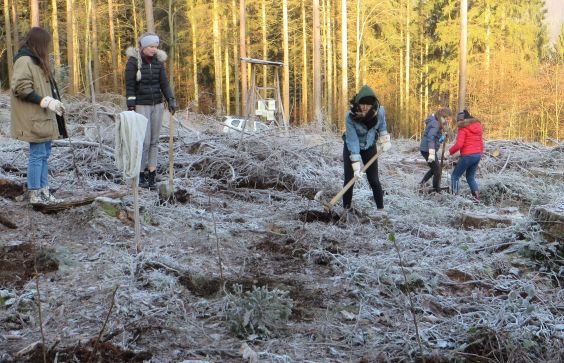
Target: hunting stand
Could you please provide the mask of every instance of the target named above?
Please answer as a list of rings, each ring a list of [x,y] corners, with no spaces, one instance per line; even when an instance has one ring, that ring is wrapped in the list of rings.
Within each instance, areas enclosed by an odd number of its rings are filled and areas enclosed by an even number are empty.
[[[251,84],[248,93],[245,114],[245,121],[243,125],[242,136],[248,121],[253,119],[257,116],[264,117],[268,125],[283,126],[286,130],[288,127],[288,121],[286,117],[281,97],[279,75],[279,69],[285,65],[281,62],[278,62],[242,57],[241,60],[251,65]],[[275,68],[274,73],[274,86],[263,85],[257,87],[256,80],[256,65],[267,66],[271,66]]]

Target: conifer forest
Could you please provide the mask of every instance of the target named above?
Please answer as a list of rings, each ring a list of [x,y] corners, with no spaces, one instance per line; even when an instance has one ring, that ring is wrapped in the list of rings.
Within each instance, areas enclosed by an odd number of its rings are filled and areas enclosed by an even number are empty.
[[[0,362],[288,363],[293,362],[561,363],[564,349],[564,0],[1,0],[0,26]]]

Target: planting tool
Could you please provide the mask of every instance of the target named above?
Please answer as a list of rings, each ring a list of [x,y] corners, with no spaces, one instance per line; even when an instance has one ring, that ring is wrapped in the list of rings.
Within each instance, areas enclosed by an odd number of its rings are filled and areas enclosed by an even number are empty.
[[[323,200],[323,191],[320,191],[316,194],[314,199],[320,202],[325,208],[329,213],[333,207],[343,196],[348,190],[352,187],[359,177],[354,175],[352,179],[329,201]],[[382,151],[378,151],[363,167],[360,172],[365,173],[368,168],[375,162],[382,153]]]

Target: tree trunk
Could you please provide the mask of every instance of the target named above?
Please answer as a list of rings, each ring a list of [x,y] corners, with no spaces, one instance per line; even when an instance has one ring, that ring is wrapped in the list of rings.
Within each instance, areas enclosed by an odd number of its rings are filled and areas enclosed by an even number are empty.
[[[425,57],[426,61],[425,68],[425,101],[424,110],[425,116],[429,114],[429,86],[430,88],[429,81],[429,61],[428,63],[429,55],[429,40],[427,37],[425,40]]]
[[[460,38],[460,53],[459,76],[458,108],[459,112],[463,111],[465,107],[466,84],[467,68],[466,70],[467,62],[467,18],[468,4],[467,0],[461,0],[460,7],[460,29],[461,33]]]
[[[18,15],[17,0],[12,0],[11,2],[11,6],[13,30],[13,53],[16,53],[19,47],[19,28]]]
[[[241,58],[247,58],[246,51],[246,7],[245,0],[239,0],[239,14],[240,12],[239,20],[239,38],[240,54]],[[246,117],[247,89],[247,66],[245,62],[239,61],[241,69],[241,102],[242,112],[245,112]]]
[[[199,110],[199,98],[198,75],[198,63],[197,32],[195,12],[196,12],[195,5],[195,0],[188,0],[190,12],[189,16],[191,28],[192,59],[193,73],[193,82],[195,110]]]
[[[306,124],[309,120],[308,113],[308,73],[307,40],[306,13],[305,10],[305,0],[302,0],[302,62],[301,97],[301,120],[302,124]]]
[[[39,5],[39,0],[30,0],[30,15],[31,27],[38,27],[40,26]]]
[[[225,58],[224,56],[225,62],[225,86],[226,100],[225,98],[226,110],[227,114],[229,115],[231,114],[230,103],[231,103],[230,96],[231,98],[230,91],[230,77],[229,56],[229,47],[226,46],[225,49]]]
[[[92,0],[92,22],[91,29],[92,39],[91,46],[92,44],[91,53],[91,57],[93,61],[93,75],[94,89],[96,93],[100,93],[100,69],[101,69],[99,57],[98,37],[97,28],[97,4],[96,0]]]
[[[134,34],[135,40],[134,38],[134,43],[137,47],[137,42],[139,38],[139,32],[137,16],[136,1],[137,0],[131,0],[132,13],[133,17]]]
[[[240,61],[238,57],[238,45],[236,39],[237,20],[236,1],[232,0],[232,15],[233,37],[233,59],[234,75],[235,97],[235,114],[241,115],[240,92],[239,75],[240,70],[238,65]]]
[[[488,73],[488,81],[489,79],[490,60],[491,54],[491,27],[490,23],[491,15],[491,6],[489,2],[490,1],[486,1],[485,18],[486,33],[485,36],[485,62],[486,70]]]
[[[61,66],[60,44],[58,21],[58,6],[56,0],[52,0],[51,3],[52,10],[51,15],[51,24],[53,41],[53,45],[54,61],[55,65],[54,70],[54,75],[58,80]]]
[[[110,54],[111,61],[112,83],[112,91],[117,93],[118,89],[118,80],[117,73],[120,68],[117,65],[117,55],[114,23],[113,0],[108,0],[109,31],[111,55]],[[53,0],[54,2],[57,0]]]
[[[262,56],[264,60],[267,60],[268,56],[267,49],[267,40],[266,7],[266,0],[262,0],[261,4],[262,6],[261,12],[262,16]],[[268,67],[264,66],[263,67],[263,86],[267,86],[268,82],[267,81],[267,75]]]
[[[331,0],[326,0],[326,11],[327,15],[326,19],[327,35],[326,41],[327,45],[327,73],[326,77],[327,85],[327,102],[328,106],[327,111],[329,119],[332,121],[334,117],[334,102],[333,79],[333,49],[332,45],[333,39],[331,23],[332,21]]]
[[[12,79],[13,71],[13,54],[14,56],[13,50],[11,29],[10,12],[10,7],[9,0],[4,0],[3,5],[4,19],[5,25],[6,39],[7,55],[8,77],[8,84],[10,84]]]
[[[404,110],[404,69],[403,46],[404,39],[403,32],[403,28],[400,32],[400,46],[398,47],[399,55],[399,79],[400,99],[398,111],[398,127],[399,135],[402,135],[403,129],[402,125],[404,122],[403,118],[404,114],[403,110]]]
[[[223,113],[222,100],[223,91],[222,88],[222,78],[221,55],[221,41],[219,31],[219,11],[218,0],[213,0],[213,46],[214,68],[214,79],[215,93],[216,109],[216,113],[221,114]]]
[[[360,23],[361,25],[360,6],[360,0],[357,0],[356,7],[356,41],[355,64],[355,88],[357,91],[360,87],[360,56],[361,38]]]
[[[66,18],[67,22],[66,26],[67,38],[67,59],[69,70],[69,94],[74,95],[77,93],[78,87],[77,88],[78,81],[76,78],[76,72],[74,38],[73,14],[74,12],[73,4],[73,0],[66,0]]]
[[[313,0],[313,76],[314,110],[314,114],[315,122],[321,130],[322,124],[322,116],[321,93],[321,56],[320,21],[319,0]]]
[[[348,38],[347,25],[347,0],[341,0],[341,52],[342,56],[341,75],[341,107],[340,111],[344,114],[346,112],[348,100],[348,53],[347,42]],[[344,118],[340,117],[341,123],[341,129],[344,129]]]
[[[152,0],[144,0],[145,8],[146,19],[147,27],[147,31],[150,32],[154,33],[155,31],[154,17],[153,8],[153,4]]]
[[[87,97],[92,97],[91,102],[95,105],[95,91],[93,86],[92,67],[92,56],[91,27],[92,8],[92,4],[94,0],[87,0],[86,5],[86,12],[84,34],[84,50],[83,54],[84,58],[83,60],[84,72],[78,73],[83,76],[84,92]],[[78,37],[80,32],[78,30],[75,35]],[[77,48],[77,53],[80,57],[80,53]]]
[[[170,84],[171,88],[174,89],[175,83],[175,79],[174,64],[176,57],[176,40],[175,36],[176,32],[174,20],[175,10],[176,12],[175,6],[176,6],[173,0],[168,0],[168,20],[170,39],[170,45],[168,63],[168,77]]]
[[[410,14],[410,0],[406,0],[406,42],[405,65],[405,108],[406,136],[410,137],[411,130],[410,129],[411,125],[410,118],[411,120],[410,107],[410,67],[411,49]]]
[[[283,94],[284,116],[287,123],[289,119],[289,67],[289,53],[288,18],[288,5],[287,0],[283,0],[283,60],[284,64],[283,77]],[[286,127],[289,125],[283,125]]]

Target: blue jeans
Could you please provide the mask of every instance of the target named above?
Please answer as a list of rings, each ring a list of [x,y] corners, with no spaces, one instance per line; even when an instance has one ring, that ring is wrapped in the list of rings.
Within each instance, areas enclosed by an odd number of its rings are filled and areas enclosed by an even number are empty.
[[[36,190],[48,186],[48,160],[51,150],[51,140],[46,142],[38,143],[30,143],[30,152],[28,165],[27,182],[27,186],[29,190]]]
[[[475,179],[477,168],[481,158],[481,154],[469,154],[461,157],[457,164],[452,173],[451,180],[451,189],[453,194],[458,194],[460,186],[459,184],[459,180],[463,173],[466,172],[466,179],[469,185],[471,192],[475,192],[479,190],[478,184]]]

